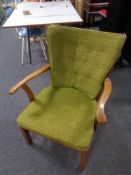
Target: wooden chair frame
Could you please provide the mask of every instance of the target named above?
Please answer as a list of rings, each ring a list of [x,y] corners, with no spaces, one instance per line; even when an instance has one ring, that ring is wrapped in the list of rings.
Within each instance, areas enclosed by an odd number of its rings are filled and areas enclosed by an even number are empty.
[[[94,123],[94,130],[95,130],[97,122],[103,124],[105,124],[107,122],[107,118],[104,111],[104,107],[106,102],[110,95],[112,88],[112,84],[110,79],[109,78],[105,78],[101,92],[97,101],[97,106],[96,121]],[[50,69],[50,65],[48,64],[38,70],[32,73],[25,78],[19,82],[9,90],[9,94],[11,95],[18,91],[21,87],[25,91],[28,97],[30,102],[32,102],[35,98],[35,97],[32,91],[28,85],[26,83],[31,80],[42,74],[48,70]],[[86,165],[88,155],[88,151],[83,151],[81,152],[80,153],[80,169],[83,171]],[[23,128],[20,128],[20,130],[27,144],[30,145],[32,143],[32,139],[30,135],[29,131]]]

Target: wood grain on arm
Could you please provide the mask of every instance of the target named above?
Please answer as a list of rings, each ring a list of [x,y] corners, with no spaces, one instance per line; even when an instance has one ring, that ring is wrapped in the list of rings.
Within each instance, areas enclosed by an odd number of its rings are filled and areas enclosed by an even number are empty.
[[[8,93],[11,95],[13,94],[21,88],[23,88],[25,92],[26,92],[28,96],[30,101],[33,101],[34,100],[34,96],[33,93],[29,87],[26,83],[31,80],[45,72],[50,69],[50,65],[48,64],[44,66],[38,70],[32,73],[19,82],[11,88],[10,89]]]
[[[107,117],[106,117],[104,109],[106,101],[107,101],[111,93],[112,89],[112,84],[110,79],[108,78],[107,77],[104,81],[103,86],[103,90],[100,97],[98,101],[97,114],[96,118],[98,123],[105,124],[103,123],[107,123]]]

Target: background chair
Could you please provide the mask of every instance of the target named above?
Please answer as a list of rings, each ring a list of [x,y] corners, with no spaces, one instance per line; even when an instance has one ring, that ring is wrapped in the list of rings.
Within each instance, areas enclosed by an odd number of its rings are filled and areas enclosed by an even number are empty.
[[[11,0],[1,0],[1,6],[3,7],[4,13],[4,17],[7,18],[10,16],[14,9],[14,2]]]
[[[13,9],[10,3],[6,1],[4,1],[4,2],[0,0],[0,22],[2,22],[4,18],[6,18],[10,16],[10,15],[13,11]]]
[[[28,29],[24,27],[20,28],[15,28],[16,36],[21,39],[22,39],[22,64],[24,64],[24,56],[27,51],[27,53],[29,52],[28,45],[29,44],[28,41],[28,36],[30,40],[31,38],[32,40],[32,37],[35,42],[36,40],[40,42],[40,45],[42,49],[44,56],[45,60],[47,61],[48,57],[47,59],[47,48],[46,50],[47,46],[47,42],[45,38],[46,38],[45,35],[45,30],[41,27],[33,27],[29,28],[29,35],[28,33]],[[4,13],[6,18],[8,18],[12,13],[14,9],[13,10],[13,6],[16,7],[13,5],[17,5],[13,3],[9,3],[9,2],[10,1],[6,0],[4,2]],[[17,3],[20,3],[21,1],[22,0],[18,0]],[[29,0],[30,3],[33,0]],[[37,0],[34,0],[34,2],[37,2]]]
[[[99,13],[102,17],[106,18],[107,14],[107,10],[105,9],[101,9],[99,12]]]
[[[29,131],[32,131],[71,148],[72,148],[81,153],[80,164],[81,171],[85,168],[87,155],[96,126],[96,122],[102,123],[106,123],[107,119],[104,110],[105,103],[111,92],[111,82],[109,78],[106,78],[108,73],[111,69],[119,54],[125,41],[125,35],[81,29],[54,25],[49,27],[47,35],[48,37],[48,42],[50,61],[50,65],[47,65],[22,80],[9,90],[9,94],[13,94],[21,87],[24,89],[28,96],[31,103],[18,117],[17,122],[24,137],[27,144],[31,144],[32,140]],[[47,71],[50,67],[51,70],[52,85],[41,91],[39,95],[35,98],[32,91],[26,83],[37,76]]]
[[[0,24],[2,22],[5,16],[5,13],[1,3],[0,4]]]
[[[13,8],[11,7],[6,7],[5,9],[5,13],[6,17],[8,17],[12,14],[13,10]]]
[[[95,17],[99,15],[99,11],[104,8],[106,7],[107,8],[109,4],[109,0],[85,0],[84,3],[84,19],[85,23],[89,24],[89,25],[93,23],[94,23],[95,19]]]
[[[29,31],[29,37],[30,39],[33,38],[34,42],[36,38],[40,43],[44,56],[45,60],[47,61],[46,47],[45,32],[42,28],[38,27],[40,28],[36,27],[38,28],[30,28]],[[22,64],[24,64],[24,56],[27,51],[27,53],[29,52],[28,47],[28,33],[27,28],[19,28],[21,29],[16,28],[15,30],[16,30],[17,37],[21,39],[22,39]]]

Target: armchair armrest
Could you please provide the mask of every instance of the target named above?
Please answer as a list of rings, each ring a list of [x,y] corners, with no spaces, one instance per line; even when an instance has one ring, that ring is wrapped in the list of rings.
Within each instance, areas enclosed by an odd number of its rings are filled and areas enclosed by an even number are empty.
[[[23,88],[25,92],[26,92],[28,96],[30,101],[33,101],[34,100],[34,96],[30,88],[28,88],[30,87],[26,85],[27,82],[31,80],[45,72],[50,69],[50,65],[48,64],[46,65],[34,72],[30,74],[22,80],[15,85],[9,89],[8,93],[11,95],[13,94],[21,88]]]
[[[97,115],[96,118],[99,123],[103,124],[107,122],[107,117],[106,117],[104,109],[106,101],[107,101],[111,93],[112,89],[112,84],[110,79],[108,78],[107,77],[104,81],[103,85],[103,89],[100,97],[98,101],[97,111]]]

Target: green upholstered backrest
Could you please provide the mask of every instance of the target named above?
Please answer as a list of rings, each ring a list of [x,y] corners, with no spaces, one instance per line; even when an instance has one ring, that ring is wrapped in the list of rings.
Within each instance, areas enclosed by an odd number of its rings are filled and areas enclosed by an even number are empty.
[[[126,37],[122,34],[117,34],[97,31],[91,30],[68,27],[57,25],[53,25],[48,28],[47,37],[48,35],[48,42],[50,62],[51,67],[52,85],[54,87],[68,87],[75,88],[81,91],[87,95],[92,99],[95,99],[99,92],[101,88],[104,79],[118,57],[122,48]]]

